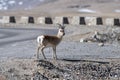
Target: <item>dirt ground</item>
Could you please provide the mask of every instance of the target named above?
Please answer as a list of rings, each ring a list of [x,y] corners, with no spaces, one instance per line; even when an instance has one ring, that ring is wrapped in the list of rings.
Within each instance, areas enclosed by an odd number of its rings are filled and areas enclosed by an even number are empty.
[[[13,6],[18,8],[16,9],[18,10],[13,10],[9,11],[5,10],[6,11],[1,11],[0,15],[3,16],[9,16],[7,15],[12,16],[20,17],[21,15],[24,16],[29,16],[29,15],[37,17],[42,16],[70,16],[97,16],[101,17],[99,16],[112,17],[118,17],[120,16],[119,12],[120,13],[119,9],[120,7],[119,5],[120,1],[118,0],[74,0],[76,1],[68,0],[47,0],[45,1],[49,1],[42,4],[38,4],[40,3],[36,0],[35,4],[31,5],[33,4],[29,5],[33,8],[31,9],[27,9],[29,10],[24,9],[27,7],[21,6],[20,10],[17,6]],[[29,2],[24,5],[27,6]],[[36,6],[32,6],[34,5],[36,4]],[[25,0],[27,1],[29,0]]]
[[[4,62],[1,61],[0,64],[0,80],[102,80],[119,80],[120,76],[120,59],[114,59],[105,61],[101,61],[85,60],[56,60],[58,61],[47,59],[49,60],[44,60],[34,61],[34,59],[12,59]]]

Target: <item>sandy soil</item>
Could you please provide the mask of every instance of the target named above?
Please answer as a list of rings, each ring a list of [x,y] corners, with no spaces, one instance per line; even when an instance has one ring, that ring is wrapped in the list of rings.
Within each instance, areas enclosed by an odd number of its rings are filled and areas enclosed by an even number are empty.
[[[42,4],[44,5],[39,4],[41,5],[38,5],[32,9],[28,10],[17,10],[5,11],[1,11],[0,15],[9,15],[14,16],[12,15],[17,16],[37,16],[35,17],[44,16],[76,16],[74,15],[83,16],[101,16],[105,17],[103,16],[110,17],[119,17],[119,13],[120,9],[119,11],[120,6],[119,5],[120,1],[118,0],[74,0],[76,1],[68,0],[53,0],[47,3]],[[84,11],[81,11],[82,10]]]

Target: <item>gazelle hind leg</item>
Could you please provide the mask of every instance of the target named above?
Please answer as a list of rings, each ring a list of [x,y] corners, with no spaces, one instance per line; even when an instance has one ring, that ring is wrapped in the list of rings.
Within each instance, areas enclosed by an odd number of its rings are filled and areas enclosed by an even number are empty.
[[[37,55],[36,56],[38,60],[39,58],[39,52],[40,46],[38,46],[37,51]]]
[[[46,59],[45,55],[43,49],[44,51],[44,46],[42,46],[41,49],[41,54],[43,55],[44,59]]]

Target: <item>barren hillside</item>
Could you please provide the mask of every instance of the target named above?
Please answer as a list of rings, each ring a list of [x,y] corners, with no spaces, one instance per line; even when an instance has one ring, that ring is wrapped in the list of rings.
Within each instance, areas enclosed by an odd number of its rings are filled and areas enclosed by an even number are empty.
[[[1,10],[0,15],[17,15],[15,16],[23,15],[40,16],[64,16],[62,15],[67,16],[75,15],[92,16],[114,16],[118,17],[120,12],[120,7],[119,3],[120,5],[120,0],[44,0],[47,2],[41,3],[41,2],[36,0],[32,1],[32,4],[30,1],[27,3],[28,0],[24,0],[24,2],[26,1],[25,5],[21,7],[16,6],[15,7],[17,7],[17,10],[14,8],[14,10],[11,10],[7,11],[9,10],[2,11]],[[30,8],[30,9],[26,9],[26,7],[29,8]],[[20,5],[20,2],[19,3]],[[30,7],[31,5],[31,8]]]

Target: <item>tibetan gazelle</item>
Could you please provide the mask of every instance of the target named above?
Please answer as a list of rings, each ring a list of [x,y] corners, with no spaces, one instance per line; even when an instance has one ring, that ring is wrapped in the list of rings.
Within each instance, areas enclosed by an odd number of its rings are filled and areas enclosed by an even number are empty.
[[[40,49],[42,56],[43,54],[44,59],[46,59],[45,54],[44,56],[44,51],[43,50],[48,47],[52,47],[53,51],[53,58],[56,59],[57,59],[56,50],[56,46],[60,43],[62,39],[65,34],[64,27],[65,29],[65,26],[58,24],[59,25],[58,34],[55,36],[46,35],[42,35],[37,37],[38,46],[37,51],[37,59],[39,59],[39,51]]]

